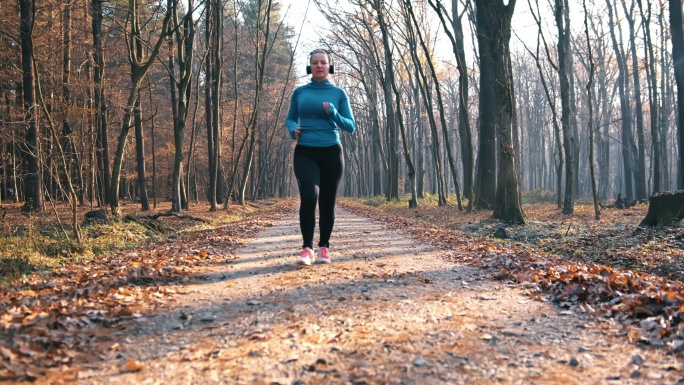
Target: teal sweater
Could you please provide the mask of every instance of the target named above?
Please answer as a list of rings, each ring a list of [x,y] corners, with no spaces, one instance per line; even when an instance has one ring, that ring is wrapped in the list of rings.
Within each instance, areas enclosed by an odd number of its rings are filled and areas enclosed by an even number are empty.
[[[295,139],[294,130],[301,127],[301,133],[297,145],[316,147],[327,147],[341,143],[338,127],[350,133],[354,132],[356,125],[346,93],[340,88],[335,86],[327,80],[320,82],[312,79],[310,83],[296,88],[293,94],[286,122],[286,126],[292,139]],[[326,113],[322,102],[330,102],[329,113]]]

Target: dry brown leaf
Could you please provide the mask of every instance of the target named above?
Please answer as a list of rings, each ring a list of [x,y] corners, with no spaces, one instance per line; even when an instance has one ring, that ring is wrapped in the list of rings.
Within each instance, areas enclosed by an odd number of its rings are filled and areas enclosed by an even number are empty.
[[[146,369],[146,366],[137,362],[133,359],[129,359],[122,369],[123,372],[138,372],[143,370]]]

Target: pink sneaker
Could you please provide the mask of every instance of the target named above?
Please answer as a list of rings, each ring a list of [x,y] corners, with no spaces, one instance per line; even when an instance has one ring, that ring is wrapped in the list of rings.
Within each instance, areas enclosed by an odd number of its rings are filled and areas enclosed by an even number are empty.
[[[320,247],[318,251],[318,258],[315,263],[320,264],[327,264],[331,263],[331,258],[329,253],[329,249],[326,247]]]
[[[296,262],[299,265],[304,265],[308,266],[311,265],[314,258],[313,250],[311,248],[307,247],[300,252],[300,253],[299,257]]]

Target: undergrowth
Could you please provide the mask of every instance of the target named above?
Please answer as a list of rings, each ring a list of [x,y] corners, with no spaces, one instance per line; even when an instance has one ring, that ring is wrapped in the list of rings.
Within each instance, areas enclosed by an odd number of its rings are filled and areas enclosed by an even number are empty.
[[[162,240],[183,232],[212,229],[225,224],[236,222],[267,209],[273,202],[264,201],[257,205],[232,206],[226,211],[222,210],[214,213],[193,213],[202,217],[207,221],[201,222],[163,223],[159,231],[133,221],[98,221],[84,224],[81,232],[82,240],[79,244],[76,240],[72,230],[63,231],[51,225],[39,230],[35,220],[29,217],[24,224],[3,222],[0,226],[0,285],[4,285],[34,272],[46,272],[69,263],[83,263],[95,260],[98,256],[114,251],[129,248],[136,245]]]

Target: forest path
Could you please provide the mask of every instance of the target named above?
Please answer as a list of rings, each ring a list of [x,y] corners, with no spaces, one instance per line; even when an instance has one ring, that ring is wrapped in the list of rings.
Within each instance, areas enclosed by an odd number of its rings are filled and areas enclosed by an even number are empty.
[[[446,261],[441,250],[417,242],[375,221],[338,208],[332,247],[333,264],[302,267],[293,264],[301,242],[296,214],[279,221],[239,249],[234,261],[212,267],[204,277],[173,288],[177,291],[175,301],[154,314],[126,321],[127,338],[112,343],[111,349],[94,358],[92,367],[79,371],[79,383],[166,384],[477,384],[668,384],[683,380],[677,362],[666,351],[641,348],[604,331],[592,320],[527,297],[522,288],[492,280],[479,269]]]

